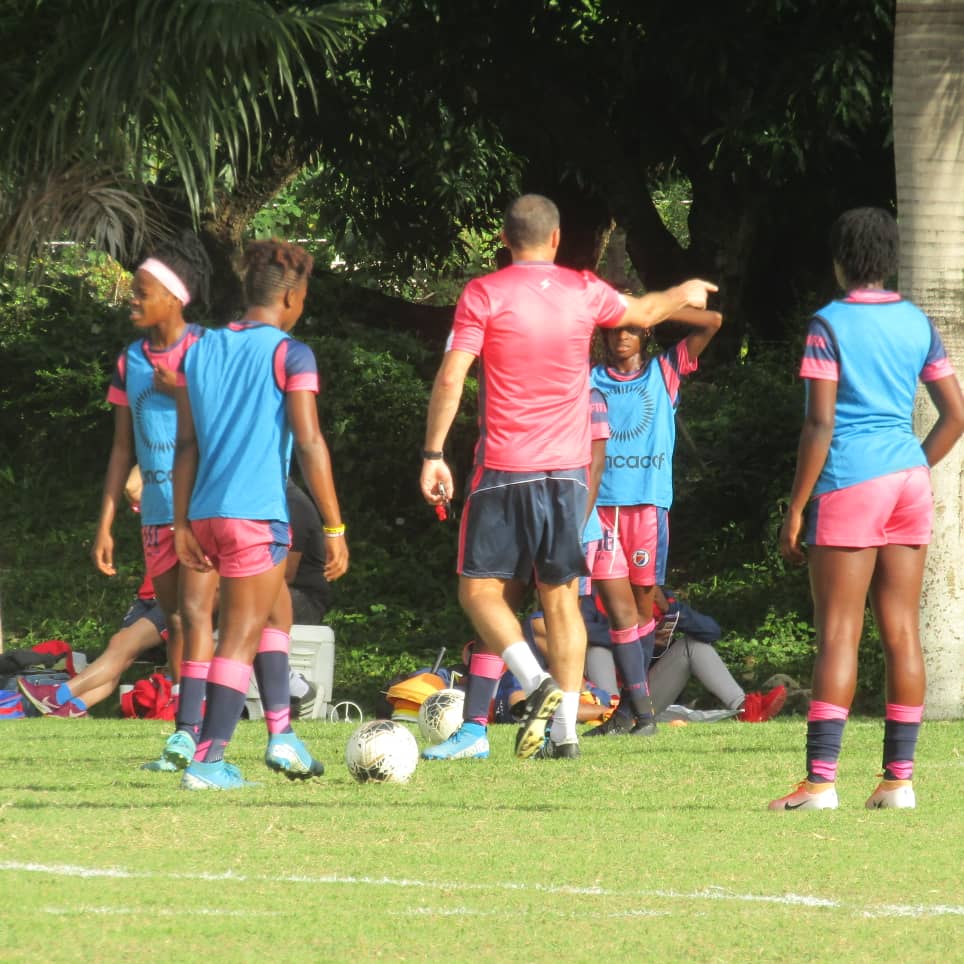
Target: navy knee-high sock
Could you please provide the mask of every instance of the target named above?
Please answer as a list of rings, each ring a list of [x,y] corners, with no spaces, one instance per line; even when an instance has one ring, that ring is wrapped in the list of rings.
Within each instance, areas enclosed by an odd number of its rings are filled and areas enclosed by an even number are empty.
[[[257,682],[269,736],[293,732],[290,723],[290,690],[289,655],[290,635],[280,629],[266,628],[262,633],[253,667]]]
[[[215,656],[211,663],[207,688],[207,707],[194,761],[209,763],[222,760],[226,746],[230,742],[242,712],[247,694],[252,667],[246,663]]]

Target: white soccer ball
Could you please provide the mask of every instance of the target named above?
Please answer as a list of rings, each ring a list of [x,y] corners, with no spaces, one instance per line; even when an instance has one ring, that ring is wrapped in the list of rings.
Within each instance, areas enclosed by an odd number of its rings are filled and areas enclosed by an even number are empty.
[[[421,734],[431,744],[438,744],[444,742],[461,726],[463,719],[464,691],[447,687],[428,696],[420,706],[418,714],[418,723]]]
[[[345,759],[348,770],[358,782],[383,782],[406,783],[415,771],[419,756],[418,746],[414,736],[404,725],[389,720],[382,719],[365,722],[353,732],[346,746]]]

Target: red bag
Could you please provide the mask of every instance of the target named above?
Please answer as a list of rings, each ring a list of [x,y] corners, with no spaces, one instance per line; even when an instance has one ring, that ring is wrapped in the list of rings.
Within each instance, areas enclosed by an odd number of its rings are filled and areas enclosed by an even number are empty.
[[[170,721],[175,720],[176,699],[172,694],[172,685],[170,680],[160,673],[154,673],[149,678],[137,681],[131,690],[121,695],[120,701],[122,716],[130,718],[158,719]]]

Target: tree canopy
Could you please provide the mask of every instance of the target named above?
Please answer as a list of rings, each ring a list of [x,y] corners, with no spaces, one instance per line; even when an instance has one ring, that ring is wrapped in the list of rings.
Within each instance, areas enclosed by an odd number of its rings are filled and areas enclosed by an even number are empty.
[[[491,232],[505,201],[522,188],[556,197],[564,214],[564,261],[592,265],[613,222],[625,229],[629,256],[645,286],[660,287],[697,272],[720,280],[730,336],[781,337],[780,321],[806,291],[828,284],[824,238],[833,217],[844,204],[893,202],[890,108],[892,2],[840,6],[829,1],[759,0],[699,9],[663,0],[642,4],[629,0],[394,0],[330,4],[193,0],[36,0],[3,5],[5,107],[1,109],[4,249],[22,252],[38,240],[65,234],[131,255],[147,236],[192,219],[203,231],[217,267],[227,269],[256,212],[297,176],[331,238],[360,240],[384,265],[400,270],[451,258],[468,230]],[[688,246],[682,246],[659,217],[651,192],[670,175],[687,178],[692,190]]]

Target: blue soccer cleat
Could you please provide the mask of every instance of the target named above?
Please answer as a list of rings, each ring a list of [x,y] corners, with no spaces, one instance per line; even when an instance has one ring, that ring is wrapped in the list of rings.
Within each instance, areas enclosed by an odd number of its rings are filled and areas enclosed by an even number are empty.
[[[265,764],[273,771],[283,773],[289,780],[306,779],[324,774],[324,765],[314,758],[294,732],[283,734],[277,734],[270,737],[265,755]]]
[[[178,767],[167,759],[162,755],[159,759],[147,762],[141,765],[139,769],[151,772],[178,772]]]
[[[162,754],[162,758],[173,764],[177,770],[184,770],[192,761],[196,750],[196,742],[190,734],[182,730],[177,730],[167,740]]]
[[[181,789],[194,790],[231,790],[240,789],[258,785],[244,779],[237,767],[222,760],[208,763],[193,761],[185,770],[180,783]]]
[[[484,729],[480,728],[482,733],[472,732],[463,725],[451,736],[443,742],[429,747],[422,751],[421,758],[428,760],[485,759],[489,757],[489,742]]]

